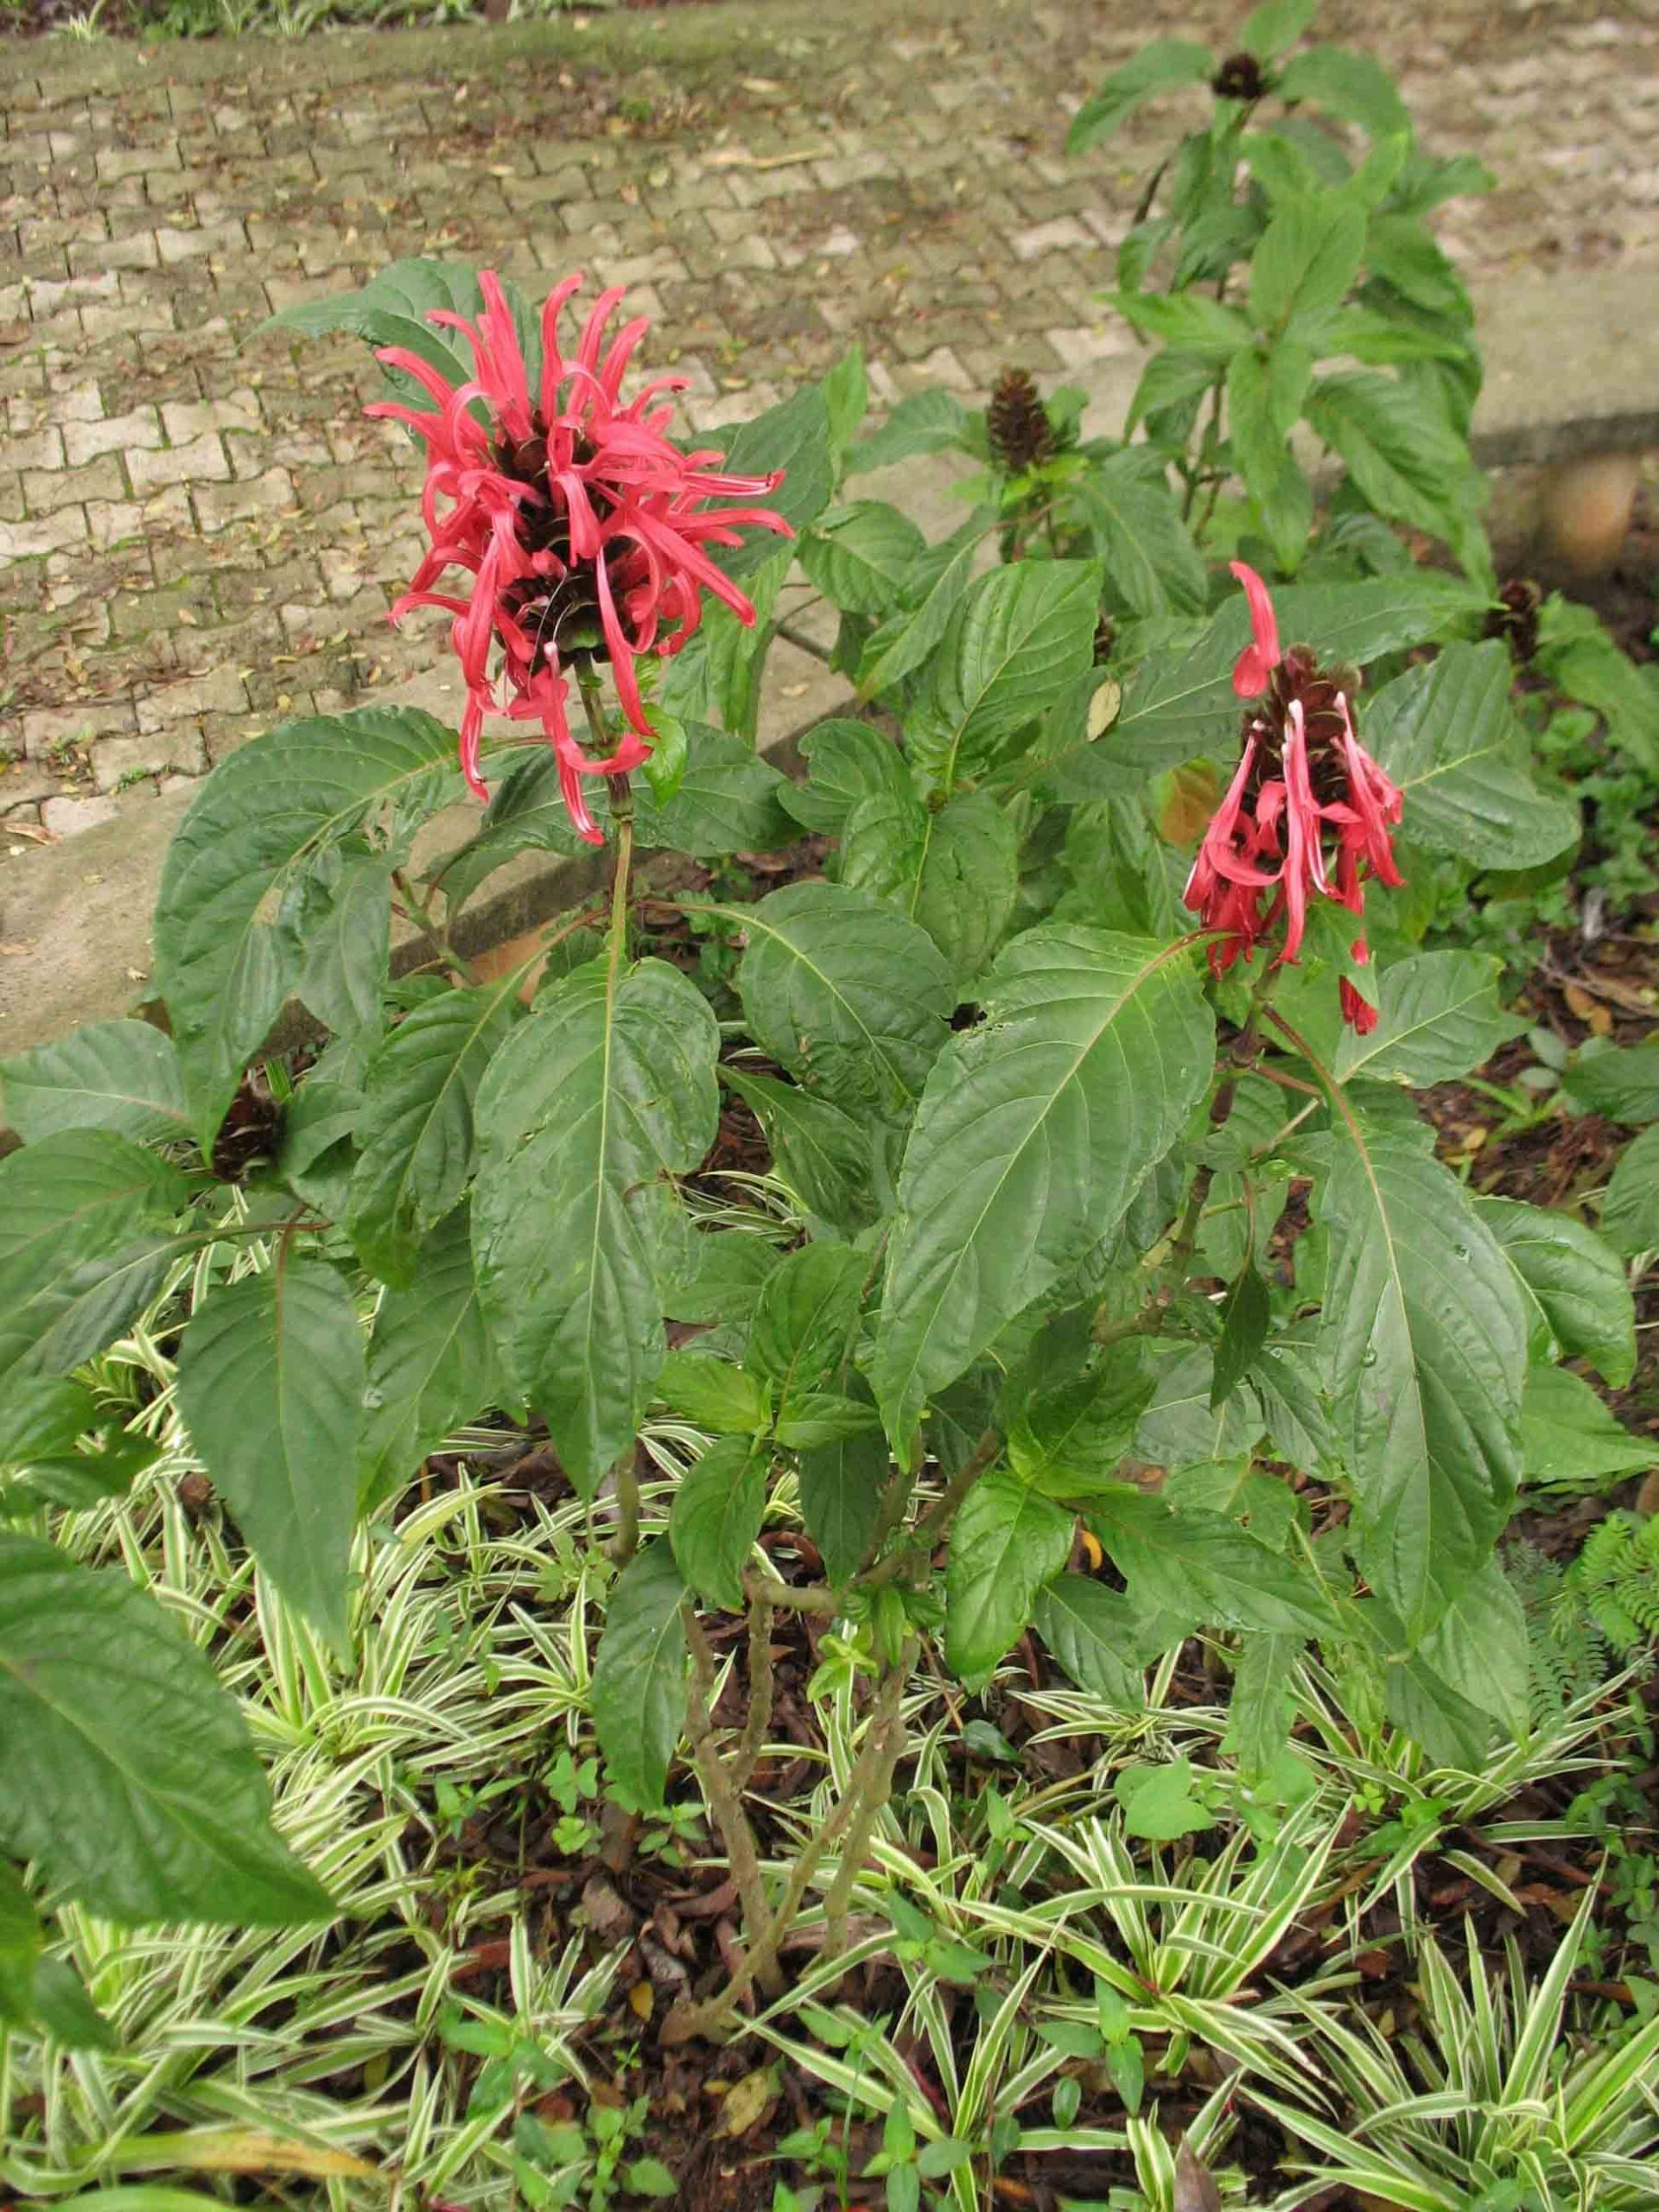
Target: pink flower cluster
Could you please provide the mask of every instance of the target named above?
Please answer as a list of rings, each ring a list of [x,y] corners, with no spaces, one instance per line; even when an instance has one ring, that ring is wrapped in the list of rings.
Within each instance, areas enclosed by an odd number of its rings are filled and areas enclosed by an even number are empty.
[[[1235,664],[1234,690],[1239,697],[1256,702],[1245,715],[1243,754],[1229,789],[1205,832],[1186,887],[1185,903],[1209,927],[1227,932],[1211,948],[1211,966],[1222,973],[1284,920],[1279,963],[1295,962],[1303,940],[1310,896],[1332,898],[1363,920],[1366,877],[1395,887],[1402,882],[1389,835],[1402,811],[1402,795],[1357,740],[1348,697],[1357,677],[1322,671],[1306,646],[1281,652],[1274,611],[1266,584],[1249,566],[1234,562],[1231,571],[1244,587],[1250,610],[1253,639]],[[1340,984],[1344,1017],[1362,1034],[1375,1027],[1376,1014],[1345,976]],[[1369,955],[1363,931],[1351,947],[1355,962],[1367,963]]]
[[[708,547],[737,545],[743,525],[793,535],[777,512],[752,504],[709,507],[709,500],[754,500],[776,488],[779,476],[747,479],[717,473],[718,450],[682,452],[665,434],[673,407],[654,403],[687,380],[659,377],[623,405],[620,379],[648,323],[630,321],[607,343],[607,329],[624,295],[611,289],[598,297],[571,359],[559,352],[556,321],[583,279],[573,275],[551,291],[541,312],[543,361],[534,392],[512,311],[493,272],[479,276],[484,305],[476,324],[440,309],[427,319],[463,333],[473,352],[474,378],[455,385],[412,352],[391,346],[378,358],[415,379],[433,399],[435,413],[385,402],[366,410],[404,423],[428,447],[423,512],[430,544],[392,619],[417,606],[438,606],[454,613],[453,642],[467,685],[460,759],[469,786],[484,799],[478,752],[486,712],[540,722],[557,756],[562,793],[579,835],[590,843],[603,842],[583,794],[584,778],[627,773],[650,756],[652,737],[634,665],[638,655],[676,653],[696,629],[706,590],[752,625],[754,607],[709,556]],[[603,758],[590,754],[570,727],[567,666],[580,657],[609,662],[627,728]],[[434,588],[455,569],[472,574],[470,591]],[[502,653],[499,677],[491,671],[498,641]]]

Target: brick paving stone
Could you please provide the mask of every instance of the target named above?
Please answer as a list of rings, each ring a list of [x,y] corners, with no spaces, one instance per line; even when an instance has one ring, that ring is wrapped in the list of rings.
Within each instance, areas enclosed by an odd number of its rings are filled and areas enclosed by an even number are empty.
[[[28,341],[0,350],[0,585],[16,634],[0,750],[29,757],[0,777],[0,810],[70,833],[141,799],[122,779],[155,768],[175,784],[254,733],[278,698],[336,706],[428,669],[443,652],[440,616],[391,629],[385,608],[418,558],[417,461],[409,442],[359,418],[379,377],[356,342],[257,337],[266,315],[362,280],[394,257],[427,251],[519,272],[533,286],[579,264],[658,321],[645,362],[684,374],[694,427],[740,421],[861,341],[878,404],[931,381],[980,392],[1011,359],[1054,378],[1131,351],[1132,336],[1097,303],[1151,160],[1205,104],[1196,91],[1150,103],[1104,150],[1074,164],[1062,149],[1069,114],[1155,27],[1124,0],[725,0],[725,5],[503,27],[170,47],[9,42],[12,96],[1,124],[0,326],[24,325]],[[1398,76],[1427,147],[1485,160],[1497,188],[1443,211],[1442,241],[1477,283],[1588,266],[1659,267],[1659,42],[1648,0],[1446,0],[1430,15],[1326,0],[1320,35],[1376,54]],[[50,791],[41,747],[83,732],[97,791]],[[1223,44],[1236,32],[1233,0],[1187,0],[1176,29]]]

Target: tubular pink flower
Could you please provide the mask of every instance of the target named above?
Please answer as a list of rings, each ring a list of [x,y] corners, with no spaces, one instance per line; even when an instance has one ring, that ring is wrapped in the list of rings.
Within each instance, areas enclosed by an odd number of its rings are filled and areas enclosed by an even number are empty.
[[[1310,649],[1296,645],[1281,655],[1274,610],[1266,587],[1245,563],[1234,564],[1249,601],[1254,640],[1237,663],[1234,686],[1243,696],[1268,695],[1245,715],[1240,762],[1202,839],[1184,894],[1185,904],[1218,935],[1209,951],[1212,969],[1224,972],[1284,922],[1276,963],[1294,963],[1304,942],[1310,899],[1329,898],[1363,919],[1368,876],[1395,887],[1402,882],[1389,834],[1403,814],[1403,794],[1357,741],[1343,677],[1321,671]],[[1363,1034],[1375,1027],[1376,1014],[1348,978],[1341,980],[1344,1017]],[[1352,944],[1355,963],[1368,965],[1369,953],[1363,933]]]
[[[1245,700],[1258,697],[1268,689],[1272,672],[1281,659],[1275,614],[1268,587],[1257,573],[1245,563],[1230,563],[1230,574],[1244,587],[1251,620],[1253,642],[1238,656],[1232,676],[1235,695]]]
[[[414,607],[439,606],[453,615],[452,642],[467,687],[461,733],[461,767],[475,795],[488,798],[479,766],[484,721],[489,712],[539,722],[558,760],[561,792],[580,836],[603,842],[582,790],[586,778],[629,772],[649,757],[652,739],[635,664],[641,653],[666,658],[681,650],[697,627],[706,591],[752,626],[755,609],[704,549],[736,546],[745,527],[794,534],[763,499],[782,479],[723,474],[718,449],[683,453],[666,436],[672,408],[652,403],[685,381],[658,378],[624,405],[620,383],[648,323],[636,319],[606,340],[623,292],[602,292],[585,321],[573,357],[560,353],[556,324],[583,279],[575,274],[552,289],[541,311],[542,360],[535,390],[506,295],[493,271],[479,276],[482,308],[475,321],[444,309],[427,318],[466,337],[474,374],[457,385],[406,349],[384,348],[378,358],[412,378],[434,404],[431,410],[382,402],[365,411],[402,423],[424,442],[428,465],[421,505],[429,546],[391,615],[396,621]],[[567,665],[608,661],[626,727],[605,758],[591,756],[570,724]],[[472,588],[434,589],[452,569],[470,573]]]

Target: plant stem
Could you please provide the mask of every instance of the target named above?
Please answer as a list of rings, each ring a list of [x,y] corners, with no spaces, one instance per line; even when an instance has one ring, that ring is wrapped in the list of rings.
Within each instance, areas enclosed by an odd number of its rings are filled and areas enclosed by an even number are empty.
[[[869,1783],[849,1828],[846,1845],[825,1903],[825,1932],[823,1957],[838,1958],[846,1948],[848,1909],[854,1885],[867,1859],[878,1821],[891,1796],[894,1773],[904,1749],[906,1734],[902,1713],[902,1692],[919,1647],[907,1640],[899,1661],[884,1681],[870,1730],[875,1758]]]
[[[611,1472],[617,1508],[617,1529],[609,1548],[609,1556],[620,1565],[626,1565],[638,1551],[640,1536],[640,1491],[635,1462],[637,1447],[631,1446],[616,1462]]]
[[[430,899],[422,898],[404,868],[393,869],[391,880],[403,900],[409,918],[425,935],[435,956],[454,970],[457,976],[467,984],[475,983],[480,980],[468,961],[451,946],[443,927],[436,920],[432,912]]]
[[[775,1945],[771,1958],[761,1958],[762,1948],[773,1929],[755,1839],[736,1783],[716,1745],[711,1711],[716,1688],[716,1664],[690,1600],[682,1600],[681,1611],[693,1665],[688,1693],[688,1736],[709,1802],[725,1846],[741,1903],[753,1981],[758,1975],[768,1997],[780,1993],[781,1985],[775,1966]]]
[[[984,1429],[969,1456],[937,1501],[925,1511],[906,1538],[888,1554],[855,1578],[855,1586],[867,1589],[880,1587],[894,1580],[909,1564],[912,1554],[919,1551],[925,1555],[950,1523],[965,1497],[998,1454],[1002,1440],[996,1429]]]
[[[732,1765],[733,1789],[741,1792],[747,1787],[765,1746],[770,1729],[773,1706],[774,1678],[771,1658],[771,1637],[775,1615],[772,1600],[763,1586],[747,1592],[749,1606],[747,1672],[748,1705],[742,1737]]]

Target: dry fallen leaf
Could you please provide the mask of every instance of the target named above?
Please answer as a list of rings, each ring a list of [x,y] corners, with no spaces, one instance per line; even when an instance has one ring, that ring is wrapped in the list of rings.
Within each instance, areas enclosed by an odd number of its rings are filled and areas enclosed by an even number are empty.
[[[1210,2173],[1198,2159],[1184,2134],[1177,2152],[1172,2212],[1222,2212],[1222,2201],[1219,2188]]]
[[[738,2081],[725,2095],[715,2133],[733,2139],[745,2135],[762,2121],[778,2101],[778,2085],[772,2068],[757,2069]]]

